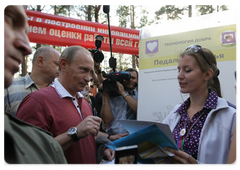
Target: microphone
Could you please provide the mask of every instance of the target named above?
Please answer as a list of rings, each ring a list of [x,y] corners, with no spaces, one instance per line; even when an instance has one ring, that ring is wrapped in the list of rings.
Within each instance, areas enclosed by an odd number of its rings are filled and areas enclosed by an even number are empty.
[[[107,14],[109,13],[110,9],[109,10],[109,5],[103,5],[103,12]]]
[[[109,16],[110,6],[108,5],[103,5],[103,12],[107,14],[108,22],[109,39],[110,43],[110,52],[111,56],[109,60],[109,64],[110,66],[113,70],[115,73],[116,64],[116,60],[112,55],[112,41],[111,36],[110,21]]]
[[[138,83],[136,81],[134,84],[135,87],[138,87]]]

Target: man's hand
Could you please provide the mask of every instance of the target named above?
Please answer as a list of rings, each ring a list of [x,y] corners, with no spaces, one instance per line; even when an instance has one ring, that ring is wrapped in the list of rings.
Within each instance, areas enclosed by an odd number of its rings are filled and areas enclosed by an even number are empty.
[[[112,135],[110,136],[110,140],[113,141],[121,138],[129,135],[129,133],[122,133],[124,134],[120,134]]]
[[[123,85],[121,83],[117,81],[118,91],[118,92],[120,95],[124,95],[125,94],[125,90]]]
[[[84,138],[90,134],[93,134],[91,135],[96,136],[98,133],[102,119],[96,116],[89,116],[87,117],[80,123],[76,126],[78,130],[78,137],[81,138],[79,139]]]
[[[104,152],[104,156],[108,161],[112,161],[113,160],[115,156],[115,152],[112,150],[108,148],[106,148]]]
[[[174,154],[174,156],[169,158],[171,159],[171,161],[176,164],[198,164],[197,160],[196,160],[190,155],[183,151],[179,150],[175,150],[170,148],[166,148],[166,150]]]
[[[110,93],[108,92],[103,91],[101,92],[102,96],[106,96],[109,97]],[[101,89],[99,91],[103,90],[103,83],[101,83],[98,88],[99,89]]]

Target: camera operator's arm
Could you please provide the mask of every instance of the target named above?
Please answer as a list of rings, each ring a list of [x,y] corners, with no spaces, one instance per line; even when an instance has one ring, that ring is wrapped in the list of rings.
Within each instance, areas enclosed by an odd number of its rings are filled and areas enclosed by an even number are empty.
[[[136,114],[137,112],[137,100],[131,96],[130,95],[126,95],[126,93],[123,85],[119,82],[117,82],[118,88],[119,89],[118,93],[122,95],[129,106]]]
[[[97,86],[102,83],[104,79],[102,73],[101,72],[100,63],[96,63],[94,60],[94,68],[95,72],[93,74],[93,78],[94,84],[98,85]]]
[[[109,93],[105,92],[102,92],[102,106],[101,113],[101,117],[104,123],[107,124],[111,123],[113,119],[113,115],[111,110],[110,103]]]
[[[99,81],[96,73],[94,71],[92,75],[94,86],[95,84],[98,88],[99,84]]]

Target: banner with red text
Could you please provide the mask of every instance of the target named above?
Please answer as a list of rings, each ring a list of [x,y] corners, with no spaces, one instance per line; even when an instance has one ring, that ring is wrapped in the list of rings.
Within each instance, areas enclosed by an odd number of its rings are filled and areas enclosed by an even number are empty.
[[[95,35],[102,35],[104,38],[102,45],[100,49],[103,51],[110,51],[110,45],[108,30],[108,25],[99,23],[81,20],[65,17],[43,13],[41,12],[26,10],[26,13],[28,17],[29,31],[28,35],[30,42],[33,42],[43,44],[62,46],[67,46],[78,45],[82,46],[86,48],[95,48]],[[139,45],[139,30],[130,29],[121,27],[111,26],[112,50],[113,52],[117,53],[134,54],[138,55]]]

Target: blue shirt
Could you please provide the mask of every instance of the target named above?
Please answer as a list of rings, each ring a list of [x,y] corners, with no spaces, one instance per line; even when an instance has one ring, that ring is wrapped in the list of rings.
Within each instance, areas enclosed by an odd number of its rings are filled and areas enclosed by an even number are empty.
[[[106,133],[114,135],[117,134],[128,133],[128,131],[117,121],[120,120],[126,120],[127,114],[127,106],[128,106],[126,101],[125,100],[123,96],[119,96],[115,97],[110,97],[110,105],[113,116],[114,117],[111,123],[107,125],[106,132]],[[136,90],[134,90],[135,94],[131,96],[137,100],[138,96],[138,94]]]

